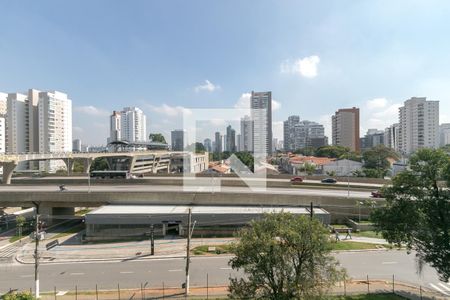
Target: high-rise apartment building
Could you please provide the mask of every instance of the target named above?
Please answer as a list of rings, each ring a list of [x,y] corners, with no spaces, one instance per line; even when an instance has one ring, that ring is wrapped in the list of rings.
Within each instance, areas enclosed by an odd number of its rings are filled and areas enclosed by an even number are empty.
[[[347,109],[339,109],[332,117],[332,141],[333,145],[335,145],[347,147],[356,152],[360,152],[360,113],[359,108],[354,107]]]
[[[222,134],[221,136],[220,132],[215,132],[215,145],[214,152],[217,153],[221,153],[222,151]]]
[[[316,148],[321,147],[326,145],[326,138],[324,134],[324,126],[318,123],[310,121],[304,120],[294,125],[292,136],[293,141],[291,145],[292,146],[291,151],[308,147],[312,147]]]
[[[171,131],[171,147],[172,151],[184,151],[186,139],[186,132],[183,130],[175,130]]]
[[[81,140],[79,139],[74,139],[72,143],[72,152],[82,152],[82,147]]]
[[[144,141],[147,139],[146,124],[146,117],[142,110],[136,107],[125,107],[121,113],[121,139],[130,142],[135,142]]]
[[[244,116],[240,121],[240,151],[251,152],[253,151],[253,122],[250,116]]]
[[[117,111],[113,111],[112,115],[110,117],[110,135],[108,140],[108,144],[109,143],[122,140],[121,139],[121,113]]]
[[[39,151],[41,153],[72,152],[72,102],[65,93],[55,91],[50,92],[39,92],[38,109],[38,124],[39,137],[38,139]],[[54,172],[60,169],[65,169],[64,161],[56,160],[39,162],[39,168],[41,171]]]
[[[422,148],[437,148],[439,145],[439,101],[427,101],[425,97],[413,97],[410,99],[405,101],[403,106],[399,108],[399,151],[404,154],[411,154]]]
[[[5,93],[0,93],[0,153],[5,153],[6,151],[6,121],[7,101],[7,96],[9,96]]]
[[[204,146],[206,151],[208,152],[212,152],[212,143],[211,139],[207,138],[204,141]]]
[[[227,134],[226,135],[226,150],[230,152],[236,152],[236,137],[235,130],[229,124],[226,129]]]
[[[301,118],[297,115],[291,115],[293,116],[289,116],[287,120],[283,122],[283,131],[284,151],[293,151],[297,149],[295,149],[294,140],[294,129],[295,125],[299,124]]]
[[[251,95],[250,104],[251,112],[253,123],[253,150],[255,154],[263,156],[272,154],[272,96],[271,92],[256,92],[252,91]],[[259,157],[264,158],[266,157]]]
[[[147,141],[146,121],[146,117],[142,110],[136,107],[126,107],[121,111],[113,111],[110,117],[110,134],[108,139],[108,143],[116,141],[138,142]]]
[[[361,150],[364,151],[377,146],[380,145],[384,145],[385,143],[385,139],[384,141],[385,135],[385,131],[376,129],[369,129],[364,137],[360,139],[361,145]]]
[[[399,146],[398,142],[399,138],[399,125],[400,124],[396,123],[385,129],[384,136],[384,143],[386,147],[394,149],[395,151],[399,151]]]
[[[440,125],[440,146],[442,147],[450,144],[450,123],[445,123]]]

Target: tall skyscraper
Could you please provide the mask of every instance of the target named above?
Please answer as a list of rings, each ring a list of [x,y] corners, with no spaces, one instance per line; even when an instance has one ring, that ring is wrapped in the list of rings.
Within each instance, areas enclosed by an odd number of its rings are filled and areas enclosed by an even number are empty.
[[[402,154],[411,154],[422,148],[435,148],[439,147],[439,101],[427,101],[425,97],[413,97],[410,99],[405,101],[403,106],[399,108],[399,149]]]
[[[212,152],[212,143],[211,139],[207,138],[204,141],[204,146],[207,152]]]
[[[385,131],[376,129],[369,129],[364,137],[360,139],[361,143],[361,150],[364,151],[377,146],[380,145],[384,145],[385,143]]]
[[[183,130],[175,130],[171,131],[171,147],[172,151],[184,151],[186,139],[186,132]]]
[[[82,147],[81,140],[79,139],[74,139],[72,145],[72,151],[75,152],[80,152],[82,151]]]
[[[0,116],[1,116],[5,117],[7,110],[7,102],[8,94],[0,92]]]
[[[293,132],[293,137],[292,135],[293,143],[290,145],[293,147],[291,151],[304,148],[311,147],[317,148],[323,146],[325,146],[327,142],[326,138],[324,134],[324,126],[318,123],[310,121],[304,120],[294,125]]]
[[[250,105],[253,123],[253,149],[254,153],[258,155],[262,154],[269,155],[272,153],[272,96],[271,92],[256,92],[252,91],[251,96]]]
[[[235,130],[229,124],[226,129],[227,134],[226,137],[226,147],[227,151],[232,152],[236,152],[236,139]]]
[[[39,92],[38,110],[39,146],[39,152],[43,153],[72,152],[72,102],[65,93],[56,91],[52,92]],[[39,162],[40,171],[54,172],[60,169],[65,169],[64,161],[54,160]]]
[[[236,150],[239,152],[243,151],[242,148],[241,144],[242,140],[241,134],[237,134],[236,137]]]
[[[144,141],[147,139],[146,124],[146,117],[142,110],[136,107],[125,107],[121,113],[121,139],[130,142],[135,142]]]
[[[251,152],[253,151],[253,122],[250,116],[243,116],[245,117],[241,118],[240,125],[240,141],[241,147],[240,151]]]
[[[284,147],[283,147],[285,151],[292,151],[296,150],[294,144],[294,126],[300,123],[300,117],[297,115],[291,115],[293,116],[289,116],[287,120],[283,122],[283,129]]]
[[[440,125],[440,146],[442,147],[450,144],[450,123],[445,123]]]
[[[347,147],[356,152],[360,152],[360,115],[359,108],[354,107],[347,109],[339,109],[332,117],[332,141],[333,145],[337,145]]]
[[[222,151],[222,137],[220,133],[221,132],[215,132],[215,147],[214,152],[217,153],[221,153]]]
[[[112,115],[110,117],[110,135],[108,141],[108,143],[118,141],[122,140],[121,139],[121,113],[117,111],[113,111]]]
[[[399,151],[399,146],[398,142],[399,138],[399,125],[400,124],[396,123],[385,129],[384,136],[384,142],[386,147],[394,149],[395,151]]]
[[[5,93],[0,93],[0,153],[5,153],[6,151],[6,121],[7,101],[7,96],[9,96]]]

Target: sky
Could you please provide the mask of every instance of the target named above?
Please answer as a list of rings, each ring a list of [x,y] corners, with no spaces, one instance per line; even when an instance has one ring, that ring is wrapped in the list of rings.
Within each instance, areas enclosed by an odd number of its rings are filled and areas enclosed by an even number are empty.
[[[282,139],[282,121],[294,114],[305,120],[321,122],[326,126],[326,134],[330,133],[331,116],[337,109],[355,106],[361,108],[361,133],[370,128],[383,129],[398,120],[398,108],[402,102],[414,96],[424,96],[432,100],[440,100],[440,123],[450,122],[450,21],[450,2],[405,0],[373,1],[336,0],[324,1],[267,1],[263,0],[179,1],[114,1],[110,0],[84,1],[58,1],[0,1],[0,92],[20,92],[31,88],[62,91],[68,94],[73,103],[73,136],[86,144],[103,145],[109,133],[109,114],[126,106],[137,106],[147,114],[147,132],[161,132],[169,139],[171,129],[180,128],[182,114],[193,109],[243,107],[251,91],[273,91],[273,128],[275,137]],[[226,124],[216,124],[217,128],[224,133]]]

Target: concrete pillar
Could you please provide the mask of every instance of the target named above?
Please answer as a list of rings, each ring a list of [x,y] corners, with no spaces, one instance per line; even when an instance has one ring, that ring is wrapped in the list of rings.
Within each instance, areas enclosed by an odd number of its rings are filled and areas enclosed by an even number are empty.
[[[166,236],[167,225],[168,224],[164,223],[162,225],[162,235],[165,236]]]
[[[2,183],[5,184],[11,184],[11,180],[12,176],[14,170],[18,164],[18,163],[14,161],[12,162],[4,162],[0,164],[0,166],[3,166],[3,172]]]
[[[90,173],[90,168],[94,160],[93,158],[87,158],[83,160],[83,173],[87,175],[91,174]]]
[[[157,173],[157,168],[159,165],[159,158],[155,155],[154,155],[152,167],[152,173],[155,173],[153,174]]]
[[[67,171],[67,175],[69,175],[73,172],[74,160],[75,159],[70,158],[67,158],[63,159],[63,160],[66,166]]]
[[[179,232],[179,236],[183,236],[184,232],[184,230],[182,224],[178,224]]]

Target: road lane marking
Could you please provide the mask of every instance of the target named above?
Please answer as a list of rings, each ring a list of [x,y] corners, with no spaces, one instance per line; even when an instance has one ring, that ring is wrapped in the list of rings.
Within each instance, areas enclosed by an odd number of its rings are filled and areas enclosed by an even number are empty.
[[[387,262],[382,262],[383,265],[392,264],[397,264],[398,262],[393,261],[389,261]]]
[[[222,267],[219,269],[224,270],[232,270],[232,268],[230,267]]]
[[[450,294],[446,292],[437,286],[431,283],[430,282],[430,286],[431,286],[438,291],[445,295],[449,296]]]
[[[131,274],[135,272],[129,271],[121,271],[120,274]]]
[[[67,294],[68,291],[60,291],[55,295],[58,296],[65,296],[63,295]]]
[[[180,272],[184,270],[181,269],[175,269],[171,270],[168,270],[168,272]]]
[[[19,277],[23,278],[32,277],[35,275],[22,275]]]
[[[74,276],[79,275],[83,275],[86,273],[70,273],[70,275],[76,275]]]
[[[442,283],[440,283],[438,284],[446,290],[450,292],[450,287],[449,287]]]

